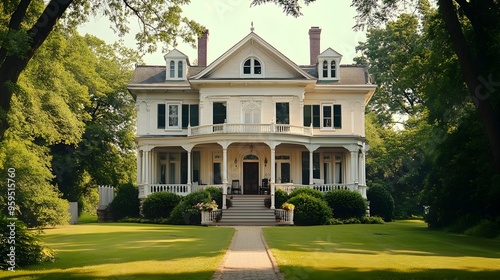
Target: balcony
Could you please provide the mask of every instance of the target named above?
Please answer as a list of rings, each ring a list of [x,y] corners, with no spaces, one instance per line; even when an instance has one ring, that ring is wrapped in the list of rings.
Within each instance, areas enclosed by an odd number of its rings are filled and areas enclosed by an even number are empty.
[[[223,124],[219,124],[191,127],[188,128],[188,136],[204,135],[217,133],[224,134],[283,134],[313,136],[313,131],[312,127],[295,126],[286,124],[229,124],[225,123]]]

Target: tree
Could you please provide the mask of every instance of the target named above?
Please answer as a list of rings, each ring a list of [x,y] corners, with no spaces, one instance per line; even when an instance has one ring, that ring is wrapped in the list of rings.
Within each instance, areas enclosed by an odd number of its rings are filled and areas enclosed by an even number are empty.
[[[496,173],[500,173],[500,116],[498,87],[500,86],[500,67],[497,63],[500,59],[500,50],[498,34],[500,33],[500,1],[462,0],[438,0],[439,11],[445,25],[446,34],[450,37],[454,51],[458,59],[462,74],[461,80],[465,83],[470,101],[475,107],[485,129],[494,161]],[[386,0],[382,1],[364,0],[352,0],[352,4],[358,12],[356,29],[361,29],[367,26],[371,27],[384,24],[402,11],[419,6],[430,7],[428,0]],[[295,16],[300,16],[300,6],[297,1],[279,0],[254,0],[253,4],[274,3],[283,7],[285,13]],[[316,1],[315,0],[304,1],[308,4]]]
[[[129,31],[129,17],[136,17],[140,24],[141,30],[136,36],[140,50],[155,51],[157,41],[161,41],[168,45],[176,45],[177,37],[191,44],[195,44],[195,37],[201,34],[204,29],[200,24],[181,16],[181,5],[188,4],[190,0],[166,0],[148,1],[110,0],[103,1],[99,0],[84,1],[64,0],[37,1],[25,0],[13,0],[0,2],[0,141],[4,138],[5,132],[9,126],[7,115],[11,108],[13,94],[22,91],[17,84],[20,76],[39,49],[53,31],[59,21],[66,27],[73,27],[85,21],[90,17],[99,14],[107,16],[112,23],[115,31],[121,36]]]
[[[80,84],[86,88],[90,101],[82,107],[87,116],[84,122],[85,128],[81,139],[76,145],[63,143],[58,143],[50,147],[53,155],[52,166],[56,178],[54,182],[69,201],[76,201],[91,188],[98,184],[104,184],[116,186],[135,181],[135,157],[134,146],[135,102],[125,87],[132,74],[132,64],[139,62],[139,55],[134,51],[124,48],[117,44],[107,45],[101,40],[95,37],[87,35],[82,37],[71,30],[65,33],[64,38],[78,56],[62,60],[64,68],[78,80]]]

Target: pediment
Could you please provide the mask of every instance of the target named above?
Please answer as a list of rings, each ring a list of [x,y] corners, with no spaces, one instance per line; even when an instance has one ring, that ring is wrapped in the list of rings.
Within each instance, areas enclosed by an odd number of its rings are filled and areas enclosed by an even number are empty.
[[[319,57],[328,57],[341,58],[342,56],[341,54],[331,48],[328,48],[319,55]]]
[[[170,58],[175,59],[179,59],[183,58],[187,59],[189,57],[180,51],[176,49],[174,49],[172,50],[166,54],[164,56],[165,59]]]
[[[199,73],[191,78],[191,80],[208,79],[314,79],[314,78],[264,40],[253,32],[252,32],[218,58],[212,63]],[[243,72],[243,64],[249,59],[256,59],[261,65],[262,69],[262,73],[258,75],[248,75]]]

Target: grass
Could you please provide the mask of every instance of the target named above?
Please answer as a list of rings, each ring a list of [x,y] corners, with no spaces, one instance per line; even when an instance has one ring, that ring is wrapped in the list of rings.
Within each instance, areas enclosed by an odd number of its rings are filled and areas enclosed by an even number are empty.
[[[57,262],[34,265],[18,270],[14,273],[6,271],[0,272],[0,278],[5,279],[125,279],[210,279],[218,267],[230,243],[234,230],[230,228],[190,226],[153,225],[137,224],[113,223],[111,224],[84,224],[46,230],[43,239],[48,246],[56,251]]]
[[[487,239],[428,230],[426,224],[421,221],[412,220],[394,222],[381,225],[367,225],[361,224],[330,226],[302,227],[278,227],[264,228],[264,236],[286,279],[448,279],[500,279],[500,239]]]

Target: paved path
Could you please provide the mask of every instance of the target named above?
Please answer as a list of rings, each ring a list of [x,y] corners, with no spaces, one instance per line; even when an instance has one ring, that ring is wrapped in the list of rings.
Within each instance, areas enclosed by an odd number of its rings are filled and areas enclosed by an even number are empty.
[[[214,275],[212,280],[282,280],[283,278],[270,251],[267,250],[265,241],[262,234],[262,227],[254,226],[235,226],[236,231],[229,248],[218,271]]]

